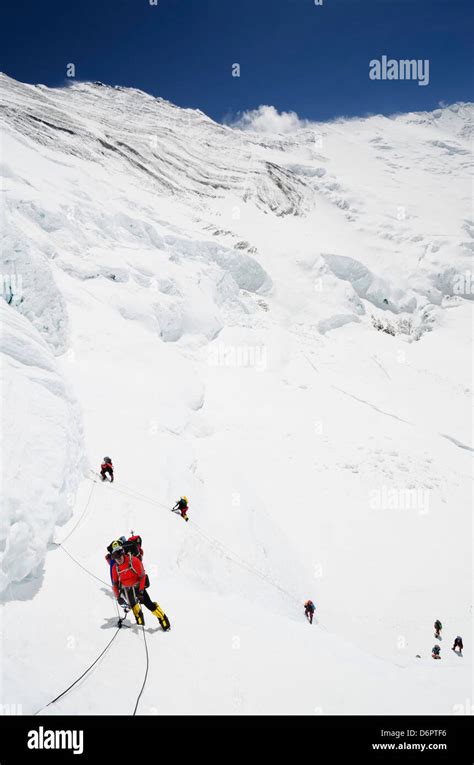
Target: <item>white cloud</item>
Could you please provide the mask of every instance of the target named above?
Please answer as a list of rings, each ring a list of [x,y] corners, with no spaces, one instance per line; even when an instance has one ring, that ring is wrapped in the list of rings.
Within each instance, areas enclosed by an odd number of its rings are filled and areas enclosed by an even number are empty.
[[[274,106],[260,105],[257,109],[251,110],[241,113],[237,119],[231,123],[231,126],[244,130],[263,133],[291,133],[299,129],[307,127],[310,124],[308,120],[303,120],[294,112],[279,112]]]

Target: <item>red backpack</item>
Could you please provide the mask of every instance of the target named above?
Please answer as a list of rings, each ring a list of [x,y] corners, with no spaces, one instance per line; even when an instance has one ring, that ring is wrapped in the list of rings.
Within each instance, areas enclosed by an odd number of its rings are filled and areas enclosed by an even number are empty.
[[[141,560],[143,559],[142,538],[138,535],[132,535],[128,540],[128,542],[133,544],[135,548],[136,552],[132,553]]]

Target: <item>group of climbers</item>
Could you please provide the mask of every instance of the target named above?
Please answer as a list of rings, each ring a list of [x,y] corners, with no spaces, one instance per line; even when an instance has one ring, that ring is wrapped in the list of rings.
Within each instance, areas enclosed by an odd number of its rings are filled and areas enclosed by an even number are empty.
[[[107,549],[106,559],[110,567],[110,574],[114,593],[120,605],[132,611],[138,624],[144,624],[144,619],[141,607],[143,605],[157,617],[164,631],[170,630],[170,624],[166,615],[158,604],[151,599],[146,590],[149,586],[149,579],[143,565],[143,557],[142,538],[131,531],[132,536],[127,539],[123,536],[111,543]],[[175,504],[170,511],[180,514],[185,521],[189,521],[188,513],[189,509],[188,498],[183,495]],[[109,481],[114,482],[114,471],[111,457],[103,457],[100,474],[104,482],[109,475]],[[315,606],[312,600],[307,600],[304,604],[304,612],[308,621],[312,625],[315,612]],[[463,642],[461,637],[457,635],[451,650],[462,656]],[[435,639],[441,640],[442,623],[438,618],[434,623]],[[441,659],[439,644],[435,644],[432,649],[432,659]]]
[[[143,557],[142,540],[139,535],[134,535],[132,530],[132,535],[127,540],[124,535],[112,542],[107,548],[107,553],[105,557],[110,567],[110,574],[114,593],[120,605],[133,611],[137,624],[144,624],[142,604],[158,618],[164,630],[170,629],[169,620],[157,603],[151,600],[146,590],[149,585],[149,581],[142,563]],[[188,499],[184,494],[175,504],[170,511],[180,514],[185,521],[189,521],[188,513],[189,509]],[[104,482],[108,474],[110,482],[114,481],[113,465],[110,457],[104,457],[100,474]],[[312,625],[315,611],[315,605],[310,599],[304,603],[305,616]]]
[[[114,470],[111,457],[105,456],[101,465],[100,475],[103,481],[106,481],[108,476],[109,483],[114,481]],[[189,510],[188,498],[186,496],[182,496],[175,504],[171,511],[180,514],[183,519],[187,522],[189,518],[187,514]]]
[[[122,536],[110,543],[107,548],[106,560],[109,565],[111,581],[114,593],[118,603],[127,611],[132,610],[137,624],[144,625],[144,619],[142,605],[152,612],[158,619],[164,631],[170,630],[170,623],[168,618],[157,602],[152,601],[147,591],[150,583],[143,564],[143,557],[142,538],[132,532],[129,538]],[[114,470],[112,461],[110,457],[104,457],[101,466],[100,475],[103,481],[114,481]],[[189,521],[188,513],[189,507],[187,496],[183,496],[175,504],[171,511],[180,514],[185,521]]]
[[[170,628],[168,619],[157,603],[152,602],[146,590],[149,585],[148,577],[145,573],[142,562],[143,556],[141,536],[133,535],[127,539],[123,536],[111,543],[107,549],[106,559],[110,567],[110,574],[114,591],[120,605],[129,606],[135,616],[137,623],[144,624],[143,615],[140,606],[143,604],[157,617],[165,630]],[[176,502],[171,511],[180,514],[185,521],[189,521],[188,513],[189,509],[188,498],[184,495]],[[108,476],[111,483],[114,479],[114,474],[112,461],[110,457],[104,457],[100,474],[104,482]],[[312,625],[315,611],[315,605],[311,600],[307,600],[304,604],[305,616]]]
[[[451,649],[460,656],[462,656],[463,646],[463,642],[461,636],[457,636],[454,640],[454,643]],[[441,631],[442,633],[442,623],[438,618],[434,623],[434,627],[435,633],[434,635],[437,640],[442,640]],[[435,644],[432,649],[432,658],[436,660],[441,659],[441,647],[437,644]]]
[[[315,606],[312,600],[307,600],[304,604],[304,609],[305,615],[311,625],[312,624],[315,611]],[[458,655],[462,657],[463,643],[461,636],[457,636],[454,640],[454,643],[451,649],[453,651]],[[441,634],[442,630],[442,625],[441,621],[437,619],[434,623],[435,637],[438,640],[442,640]],[[440,656],[441,649],[439,645],[435,644],[432,649],[432,659],[441,659],[441,654]]]

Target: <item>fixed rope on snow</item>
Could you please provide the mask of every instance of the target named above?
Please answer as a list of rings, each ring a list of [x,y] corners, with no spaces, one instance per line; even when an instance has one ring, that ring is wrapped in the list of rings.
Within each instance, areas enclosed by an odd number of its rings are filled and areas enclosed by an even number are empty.
[[[119,628],[117,627],[115,634],[103,650],[91,665],[64,691],[47,704],[42,707],[36,712],[35,711],[34,716],[38,715],[42,710],[53,704],[61,698],[67,693],[89,672],[106,652],[119,633]]]
[[[90,493],[83,512],[80,517],[76,524],[66,537],[58,544],[62,545],[69,538],[79,525],[86,513],[90,503],[94,489],[94,483],[93,481]]]
[[[135,716],[137,711],[140,699],[144,690],[147,679],[149,668],[149,656],[147,643],[146,638],[146,634],[144,625],[142,625],[142,629],[143,633],[145,649],[146,653],[146,666],[145,675],[141,689],[138,696],[132,716]]]
[[[129,613],[129,609],[126,609],[123,617],[120,617],[119,604],[115,601],[118,618],[117,628],[115,634],[103,650],[91,665],[64,691],[47,704],[39,709],[34,715],[38,715],[41,711],[56,702],[70,691],[94,667],[106,652],[114,641]],[[90,493],[84,509],[78,521],[63,541],[56,545],[65,552],[72,561],[91,577],[103,584],[109,589],[110,584],[98,577],[75,559],[63,545],[65,541],[69,538],[79,525],[87,512],[92,496],[95,482],[93,481]],[[145,649],[146,653],[146,670],[144,679],[141,690],[136,702],[133,715],[135,715],[138,707],[139,701],[145,687],[148,674],[149,664],[149,660],[148,649],[144,632]]]
[[[260,571],[245,561],[235,552],[227,548],[218,540],[208,535],[194,522],[191,527],[195,531],[212,546],[214,546],[221,554],[233,563],[240,566],[275,588],[289,597],[295,602],[299,604],[299,599],[272,579],[270,576]],[[119,489],[115,484],[113,490],[156,507],[161,507],[169,511],[169,507],[141,493],[136,491],[130,487],[125,486]]]
[[[98,577],[90,571],[73,557],[65,547],[61,543],[57,546],[64,551],[73,561],[77,565],[92,577],[103,584],[104,584],[108,587],[110,587],[109,583],[106,582],[99,577]]]

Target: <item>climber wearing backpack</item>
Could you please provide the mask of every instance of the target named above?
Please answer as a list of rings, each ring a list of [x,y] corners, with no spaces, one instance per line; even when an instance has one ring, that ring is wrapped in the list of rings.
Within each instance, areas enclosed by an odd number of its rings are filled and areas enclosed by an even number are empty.
[[[434,635],[436,639],[441,639],[441,636],[442,624],[440,620],[436,620],[434,624],[435,635]]]
[[[312,624],[315,611],[315,607],[314,603],[310,600],[309,600],[305,602],[304,607],[305,611],[305,615],[309,622]]]
[[[121,543],[126,554],[130,553],[141,561],[143,560],[142,538],[138,535],[133,535],[133,530],[128,540],[123,536],[119,537],[117,541]],[[105,557],[106,561],[109,563],[110,569],[110,575],[112,580],[112,567],[116,564],[111,554],[114,543],[113,541],[107,548],[108,551]],[[148,584],[145,586],[149,586],[148,577],[147,579]]]
[[[462,655],[463,646],[463,642],[461,636],[457,636],[454,641],[454,646],[453,644],[452,650],[460,655]]]
[[[115,565],[115,561],[112,556],[112,546],[116,543],[112,542],[107,548],[108,551],[105,557],[105,559],[109,565],[110,569],[110,576],[113,585],[112,573],[112,569]],[[116,541],[123,545],[126,541],[126,537],[122,536]]]
[[[146,590],[149,582],[141,560],[130,553],[125,552],[124,545],[121,541],[117,540],[111,544],[111,556],[115,565],[111,568],[113,589],[117,600],[124,599],[134,613],[137,624],[144,625],[144,619],[141,605],[143,605],[157,617],[164,631],[170,630],[170,622],[158,603],[152,601]]]
[[[435,645],[432,649],[432,658],[435,659],[441,659],[440,652],[440,646],[436,644]]]
[[[104,482],[106,479],[106,475],[109,475],[110,479],[110,482],[113,482],[114,478],[113,465],[110,457],[104,457],[103,462],[101,465],[101,470],[100,474]]]
[[[179,512],[184,520],[187,521],[189,520],[187,513],[189,509],[187,496],[183,496],[177,501],[175,505],[172,509],[172,512]]]

